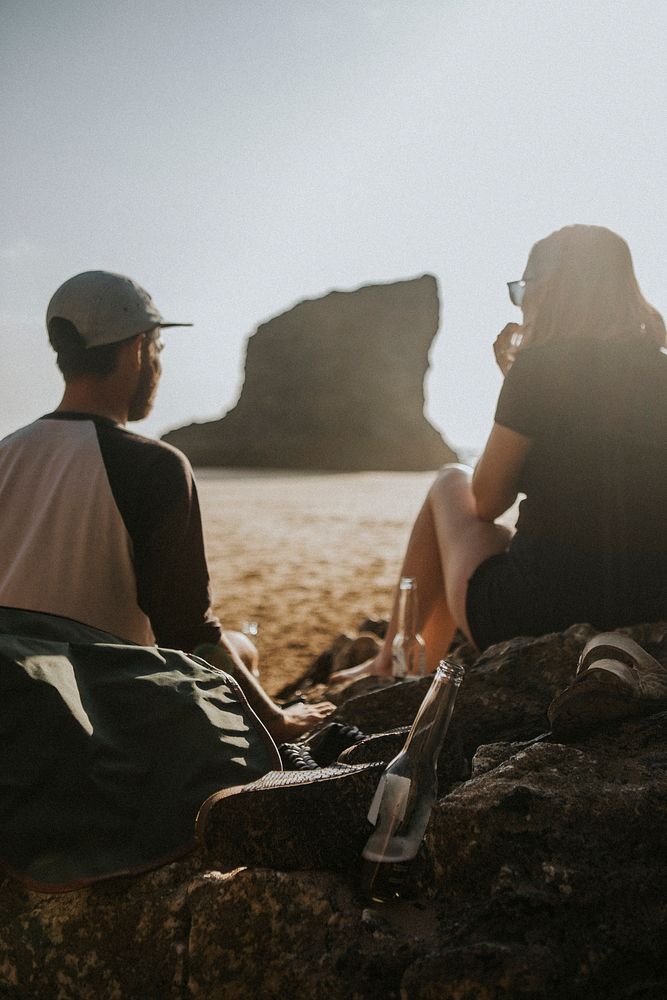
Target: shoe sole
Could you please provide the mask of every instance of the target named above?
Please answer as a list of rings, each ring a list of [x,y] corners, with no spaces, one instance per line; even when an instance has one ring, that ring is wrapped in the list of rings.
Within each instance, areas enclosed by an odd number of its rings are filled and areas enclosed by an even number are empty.
[[[579,735],[605,723],[612,722],[642,714],[643,706],[634,696],[632,688],[615,674],[603,669],[590,668],[582,678],[574,683],[552,702],[547,712],[553,733],[557,738]]]

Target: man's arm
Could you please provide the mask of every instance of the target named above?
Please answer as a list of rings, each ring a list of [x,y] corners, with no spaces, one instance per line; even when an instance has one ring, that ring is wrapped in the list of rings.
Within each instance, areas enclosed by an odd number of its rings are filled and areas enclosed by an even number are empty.
[[[238,633],[225,632],[218,645],[201,645],[194,652],[216,667],[229,673],[237,681],[251,708],[278,744],[288,741],[303,733],[316,729],[336,707],[330,702],[311,704],[298,703],[282,709],[267,694],[244,661],[240,652],[236,637],[245,638]]]
[[[174,448],[121,431],[122,439],[112,443],[122,446],[122,463],[119,459],[120,450],[108,447],[105,459],[116,499],[133,542],[138,603],[150,620],[158,645],[190,651],[204,646],[209,652],[200,654],[210,660],[218,646],[226,652],[233,665],[233,675],[242,689],[251,707],[275,739],[281,742],[316,727],[335,707],[329,702],[312,705],[295,705],[282,710],[266,693],[243,661],[242,639],[250,645],[240,634],[225,632],[212,610],[209,577],[204,546],[200,511],[195,482],[188,460]],[[216,665],[229,671],[229,659],[223,654]]]
[[[198,499],[190,465],[183,454],[168,445],[146,438],[106,421],[96,423],[99,444],[113,496],[130,538],[137,591],[126,599],[134,599],[149,619],[158,645],[189,651],[202,642],[217,643],[222,635],[221,624],[211,610],[208,569],[205,556]]]

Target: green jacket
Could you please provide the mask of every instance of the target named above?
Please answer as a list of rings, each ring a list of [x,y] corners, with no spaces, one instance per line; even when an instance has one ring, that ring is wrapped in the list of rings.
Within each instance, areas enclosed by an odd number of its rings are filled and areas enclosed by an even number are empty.
[[[174,650],[135,646],[66,618],[0,607],[0,865],[34,889],[51,892],[66,891],[110,876],[142,872],[177,858],[194,848],[196,816],[205,799],[220,789],[246,784],[281,765],[274,743],[249,706],[235,681],[199,657]]]

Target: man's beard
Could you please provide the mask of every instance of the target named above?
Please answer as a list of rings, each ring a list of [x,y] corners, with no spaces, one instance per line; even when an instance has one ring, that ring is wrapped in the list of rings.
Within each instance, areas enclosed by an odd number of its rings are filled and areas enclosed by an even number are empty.
[[[147,351],[142,354],[142,362],[137,385],[128,407],[128,422],[143,420],[152,410],[161,374],[161,365],[157,354],[152,357]]]

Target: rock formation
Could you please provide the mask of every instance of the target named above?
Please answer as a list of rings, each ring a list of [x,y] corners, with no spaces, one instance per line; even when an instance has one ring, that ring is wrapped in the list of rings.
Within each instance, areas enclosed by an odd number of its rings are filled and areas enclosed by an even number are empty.
[[[167,433],[164,439],[184,451],[195,465],[336,470],[429,470],[457,458],[424,415],[424,380],[428,367],[428,353],[439,326],[438,288],[434,277],[425,275],[417,279],[364,287],[352,292],[333,292],[320,299],[305,301],[260,326],[248,340],[243,388],[237,405],[220,420],[187,426]]]
[[[571,680],[580,650],[594,630],[578,625],[561,635],[504,642],[476,658],[467,646],[455,655],[469,667],[439,766],[442,796],[432,815],[421,865],[422,898],[418,905],[366,907],[357,888],[359,842],[369,830],[356,796],[367,802],[378,768],[360,769],[361,780],[329,795],[321,786],[308,808],[308,798],[295,796],[288,810],[274,794],[269,809],[243,808],[243,796],[229,799],[229,813],[212,814],[210,836],[197,855],[135,879],[119,879],[61,896],[40,896],[7,879],[0,890],[0,997],[78,998],[215,998],[279,997],[438,1000],[662,1000],[667,993],[667,868],[663,843],[667,814],[667,712],[613,724],[564,744],[546,732],[545,710],[551,698]],[[374,690],[370,679],[355,683],[340,700],[337,716],[379,734],[410,719],[429,681],[389,683]],[[348,763],[389,758],[403,738],[397,733],[378,736],[345,752]],[[667,624],[624,629],[664,663],[667,659]],[[262,814],[270,835],[254,836],[253,821]]]

